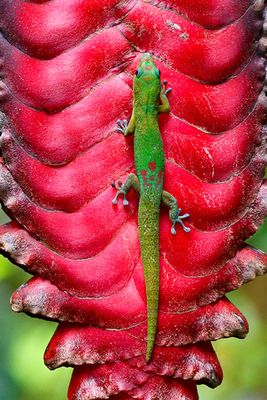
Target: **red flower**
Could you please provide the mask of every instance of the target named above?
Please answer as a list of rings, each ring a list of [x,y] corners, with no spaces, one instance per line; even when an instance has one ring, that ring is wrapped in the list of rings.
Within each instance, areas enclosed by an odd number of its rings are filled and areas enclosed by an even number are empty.
[[[222,371],[209,341],[229,336],[244,337],[248,328],[245,318],[223,295],[267,271],[267,256],[243,243],[254,232],[266,213],[266,185],[262,184],[265,162],[263,124],[266,104],[263,91],[264,61],[258,50],[258,40],[262,26],[262,2],[226,0],[222,9],[220,0],[171,1],[63,0],[26,2],[19,0],[0,0],[2,35],[0,46],[3,56],[2,109],[8,118],[3,120],[1,145],[3,157],[0,174],[0,195],[6,212],[14,221],[0,228],[0,247],[14,262],[36,276],[12,294],[12,309],[59,321],[59,326],[44,355],[47,367],[74,366],[74,372],[69,391],[69,399],[130,399],[197,400],[196,382],[214,387],[222,381]],[[115,180],[124,181],[128,173],[134,169],[133,141],[115,132],[117,118],[129,118],[132,106],[132,75],[144,50],[152,53],[164,79],[168,80],[172,90],[170,97],[171,115],[160,116],[160,125],[165,148],[166,166],[164,185],[178,200],[179,206],[190,214],[190,234],[179,229],[176,236],[171,235],[167,212],[163,207],[160,222],[160,308],[157,341],[151,363],[145,363],[146,335],[146,307],[143,271],[140,255],[137,222],[138,199],[131,193],[129,207],[111,205],[114,191],[110,184]]]

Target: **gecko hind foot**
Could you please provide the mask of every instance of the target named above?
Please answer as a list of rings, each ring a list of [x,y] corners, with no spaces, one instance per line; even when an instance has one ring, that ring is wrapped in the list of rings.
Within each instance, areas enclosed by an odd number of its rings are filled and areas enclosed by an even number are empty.
[[[190,232],[190,228],[186,227],[183,222],[182,220],[189,217],[190,215],[189,213],[183,214],[185,215],[180,215],[182,209],[178,207],[177,201],[175,197],[168,192],[164,190],[163,190],[162,194],[162,198],[163,204],[167,206],[169,209],[169,217],[172,224],[171,231],[171,232],[174,236],[176,233],[175,224],[177,223],[181,224],[184,231],[186,232]]]
[[[114,181],[111,185],[111,186],[117,190],[117,192],[113,200],[112,199],[112,204],[116,205],[118,202],[117,198],[118,200],[119,195],[123,195],[124,197],[123,201],[123,205],[127,206],[129,203],[126,196],[127,195],[124,189],[121,181],[120,182],[119,180],[118,185],[117,187]]]
[[[120,120],[117,120],[117,127],[116,131],[121,133],[125,134],[126,131],[128,126],[128,123],[126,119],[122,120],[118,119]]]
[[[177,214],[175,218],[171,220],[172,222],[171,232],[174,236],[176,233],[175,224],[178,223],[180,223],[181,224],[184,231],[186,232],[190,232],[191,230],[191,229],[185,226],[182,220],[189,217],[191,215],[188,213],[181,215],[180,214],[181,210],[179,207]]]

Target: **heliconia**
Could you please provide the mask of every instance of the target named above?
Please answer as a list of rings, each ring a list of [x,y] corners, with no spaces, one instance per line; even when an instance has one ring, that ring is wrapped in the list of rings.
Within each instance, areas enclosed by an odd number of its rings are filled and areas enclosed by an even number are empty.
[[[0,47],[2,78],[0,94],[2,115],[1,130],[0,196],[4,209],[13,221],[0,227],[0,247],[10,260],[35,276],[13,294],[11,304],[12,310],[58,321],[59,325],[45,352],[45,363],[51,369],[70,365],[74,370],[68,393],[69,400],[103,399],[198,400],[197,383],[215,387],[222,381],[221,367],[210,342],[225,337],[244,337],[249,329],[246,319],[226,297],[226,293],[267,272],[267,255],[243,243],[263,221],[267,206],[267,187],[263,180],[266,157],[264,122],[266,111],[266,101],[264,89],[265,72],[264,1],[235,0],[130,0],[126,1],[112,0],[0,0],[0,24],[2,33]],[[132,81],[142,54],[151,53],[157,67],[172,89],[169,95],[171,113],[158,116],[164,146],[165,160],[164,188],[177,198],[179,207],[190,214],[187,224],[192,231],[185,232],[177,226],[177,235],[171,235],[167,209],[162,205],[160,217],[160,296],[156,342],[150,363],[146,362],[147,314],[146,293],[137,222],[138,197],[131,191],[128,206],[111,204],[115,194],[112,182],[125,181],[129,172],[134,172],[133,140],[116,132],[117,119],[130,119],[133,99]]]

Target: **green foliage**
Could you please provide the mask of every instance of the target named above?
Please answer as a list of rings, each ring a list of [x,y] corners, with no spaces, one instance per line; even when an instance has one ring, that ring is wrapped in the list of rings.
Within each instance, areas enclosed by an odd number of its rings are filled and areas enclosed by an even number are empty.
[[[219,341],[213,344],[224,371],[224,380],[221,386],[216,389],[216,393],[203,386],[199,392],[201,399],[210,400],[244,400],[266,400],[267,396],[266,364],[267,352],[267,334],[266,336],[267,324],[266,313],[262,312],[256,298],[251,298],[251,294],[248,289],[254,283],[250,283],[247,287],[243,287],[237,292],[232,293],[228,296],[233,302],[246,316],[250,324],[250,332],[244,341],[232,338]],[[265,293],[267,288],[266,281],[263,280],[257,289]]]
[[[1,257],[0,262],[1,268],[0,315],[1,331],[0,350],[1,354],[0,377],[0,400],[65,400],[71,372],[71,369],[61,369],[51,372],[44,365],[42,361],[44,350],[57,325],[46,321],[38,320],[34,321],[24,314],[14,314],[9,307],[9,298],[13,290],[27,279],[29,275],[15,268],[5,259]]]

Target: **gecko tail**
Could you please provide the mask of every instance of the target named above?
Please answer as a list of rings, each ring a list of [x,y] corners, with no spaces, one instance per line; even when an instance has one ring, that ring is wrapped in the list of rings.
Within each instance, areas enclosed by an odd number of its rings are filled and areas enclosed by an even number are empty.
[[[159,232],[158,228],[159,222],[159,204],[154,204],[149,200],[141,196],[138,214],[138,224],[141,249],[141,254],[144,272],[146,290],[147,310],[147,337],[146,362],[149,363],[153,354],[157,330],[158,316],[159,290]]]
[[[149,272],[146,271],[145,274],[148,278],[146,284],[147,309],[147,336],[146,359],[146,363],[149,363],[153,354],[156,338],[157,333],[158,317],[158,312],[159,290],[159,262],[154,261],[149,267]]]
[[[150,361],[153,353],[155,342],[157,327],[157,321],[154,321],[156,322],[150,325],[149,321],[151,319],[149,318],[148,318],[148,328],[147,339],[146,358],[146,363],[148,364]]]
[[[150,361],[153,353],[157,333],[158,313],[158,271],[152,270],[154,272],[152,280],[153,280],[153,284],[151,285],[148,283],[146,288],[147,294],[147,338],[146,357],[146,361],[147,365]],[[151,291],[151,286],[153,287]]]

